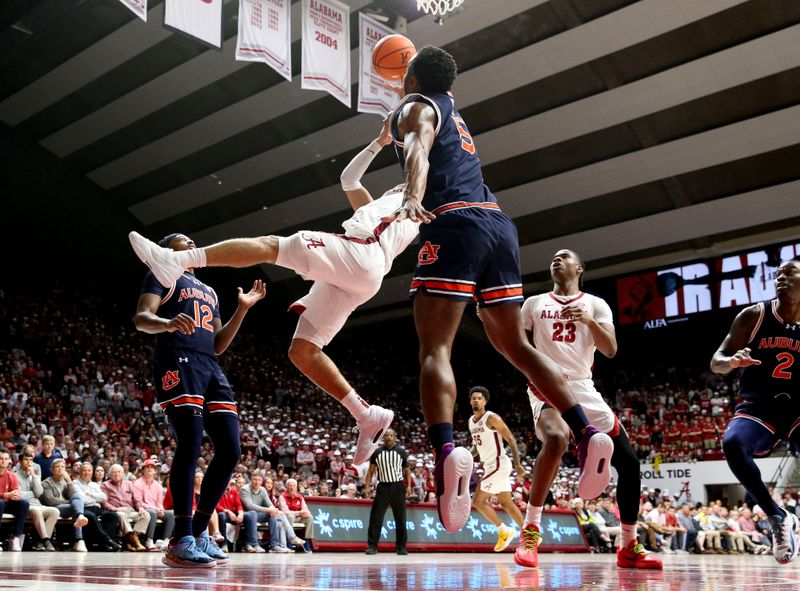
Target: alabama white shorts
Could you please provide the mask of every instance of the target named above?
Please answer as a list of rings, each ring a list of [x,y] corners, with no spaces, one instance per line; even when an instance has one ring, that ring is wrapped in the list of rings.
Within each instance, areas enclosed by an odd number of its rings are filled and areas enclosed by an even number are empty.
[[[321,347],[326,346],[341,329],[349,316],[357,307],[370,299],[380,289],[386,257],[377,241],[369,243],[347,239],[339,235],[304,230],[287,237],[279,237],[279,247],[276,264],[293,270],[304,278],[315,282],[308,294],[293,304],[290,308],[300,313],[317,331],[316,338],[308,339]]]
[[[567,385],[578,403],[582,406],[588,420],[601,432],[610,433],[615,429],[616,419],[614,413],[596,389],[591,378],[582,380],[567,380]],[[536,397],[529,387],[527,391],[532,411],[536,437],[543,442],[543,437],[539,428],[539,419],[545,403]]]
[[[484,475],[480,483],[480,489],[485,492],[492,494],[497,494],[505,492],[511,492],[511,484],[512,464],[511,459],[506,456],[500,458],[498,462],[490,462],[484,463]]]

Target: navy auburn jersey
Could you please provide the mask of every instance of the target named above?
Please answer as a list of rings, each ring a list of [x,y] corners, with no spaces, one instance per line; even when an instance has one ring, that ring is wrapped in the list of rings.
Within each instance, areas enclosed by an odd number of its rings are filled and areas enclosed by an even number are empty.
[[[430,166],[428,173],[426,189],[422,204],[429,212],[449,203],[458,202],[480,203],[485,202],[496,203],[496,199],[484,182],[475,144],[466,125],[455,107],[453,96],[449,93],[437,93],[425,94],[413,93],[405,96],[395,111],[391,124],[391,131],[397,153],[403,168],[404,162],[403,152],[404,144],[398,138],[397,122],[403,106],[412,102],[423,102],[432,106],[437,114],[436,136],[428,158]]]
[[[156,353],[175,349],[190,350],[216,357],[214,350],[214,319],[220,317],[217,294],[212,288],[198,280],[192,273],[184,272],[171,289],[163,287],[149,270],[143,282],[141,293],[151,293],[159,296],[161,300],[158,312],[161,317],[172,318],[181,313],[185,314],[194,320],[195,332],[191,335],[185,335],[179,332],[169,333],[167,332],[156,334]]]
[[[759,311],[759,317],[748,342],[752,358],[761,361],[761,365],[748,366],[743,369],[740,380],[740,396],[748,400],[755,400],[766,397],[773,398],[776,394],[787,393],[790,399],[800,400],[800,364],[794,364],[800,361],[800,325],[786,323],[777,313],[778,299],[757,304]]]

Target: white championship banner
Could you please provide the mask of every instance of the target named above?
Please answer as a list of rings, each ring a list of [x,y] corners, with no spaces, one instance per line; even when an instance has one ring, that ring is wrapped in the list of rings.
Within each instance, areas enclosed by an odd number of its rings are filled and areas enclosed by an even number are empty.
[[[121,3],[133,12],[133,13],[147,23],[147,6],[148,0],[120,0]]]
[[[203,43],[218,49],[222,48],[222,8],[223,0],[165,0],[164,15],[164,27],[185,34]]]
[[[347,106],[351,107],[349,7],[335,0],[303,0],[302,9],[302,65],[301,88],[327,91]]]
[[[235,60],[240,61],[260,61],[266,63],[287,80],[292,81],[291,64],[291,0],[240,0],[239,7],[238,37]]]
[[[363,13],[359,13],[360,36],[359,51],[359,90],[357,112],[372,113],[384,116],[399,104],[400,96],[385,86],[391,83],[383,80],[374,70],[372,66],[372,52],[377,42],[384,37],[395,33],[395,31],[367,16]]]

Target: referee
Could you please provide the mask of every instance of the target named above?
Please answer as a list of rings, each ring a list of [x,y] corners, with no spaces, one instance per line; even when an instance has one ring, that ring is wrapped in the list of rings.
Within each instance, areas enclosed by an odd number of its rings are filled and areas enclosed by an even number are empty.
[[[402,448],[396,446],[397,436],[395,430],[389,429],[385,433],[383,446],[376,451],[371,458],[369,468],[365,479],[366,483],[364,493],[365,498],[369,498],[372,479],[377,466],[378,484],[370,515],[368,534],[368,548],[365,554],[372,555],[377,554],[383,520],[388,505],[391,505],[396,529],[396,550],[398,555],[406,555],[406,497],[411,496],[411,474],[408,462],[408,453]],[[410,484],[404,487],[404,481]]]

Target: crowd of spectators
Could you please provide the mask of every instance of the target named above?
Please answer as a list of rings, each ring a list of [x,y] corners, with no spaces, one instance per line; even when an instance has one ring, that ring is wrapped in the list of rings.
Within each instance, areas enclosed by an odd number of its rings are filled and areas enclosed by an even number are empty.
[[[37,535],[31,542],[35,549],[51,550],[55,521],[72,519],[71,546],[85,551],[84,530],[99,549],[155,550],[164,545],[174,524],[167,486],[175,445],[166,417],[157,404],[150,367],[153,337],[136,332],[129,320],[131,310],[115,310],[102,296],[55,288],[47,292],[0,293],[0,445],[9,450],[9,472],[15,474]],[[238,544],[247,552],[262,551],[257,524],[269,521],[270,539],[266,545],[275,552],[290,551],[293,545],[310,551],[313,529],[304,496],[361,498],[367,466],[352,464],[356,435],[351,417],[337,402],[317,389],[292,366],[285,355],[286,344],[275,337],[243,332],[220,360],[236,392],[240,411],[242,458],[210,528],[213,536]],[[598,384],[601,391],[616,391],[613,403],[629,433],[635,450],[643,461],[699,460],[719,457],[719,438],[731,412],[732,379],[672,369],[654,375],[615,374]],[[408,450],[414,500],[434,501],[433,460],[418,403],[416,355],[413,348],[385,343],[378,350],[344,343],[333,353],[343,372],[365,398],[396,410],[394,427],[400,444]],[[487,369],[464,353],[456,362],[457,375],[469,375],[470,367],[483,367],[481,378],[492,374],[493,407],[515,433],[523,462],[529,469],[540,446],[533,435],[523,378],[507,366]],[[554,503],[570,502],[576,479],[573,454],[564,458],[565,470],[553,486]],[[466,404],[455,420],[457,439],[468,443]],[[198,464],[198,480],[214,453],[210,442],[205,440]],[[515,499],[523,505],[530,482],[515,483]],[[14,549],[24,541],[15,533],[9,546]]]

